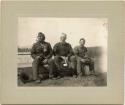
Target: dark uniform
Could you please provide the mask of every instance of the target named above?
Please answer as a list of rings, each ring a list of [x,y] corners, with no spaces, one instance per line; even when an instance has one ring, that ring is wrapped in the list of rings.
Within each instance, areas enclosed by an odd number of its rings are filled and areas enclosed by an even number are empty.
[[[50,68],[49,66],[50,72],[51,73],[52,66],[51,68],[52,64],[51,63],[52,52],[52,49],[50,43],[46,42],[40,43],[42,42],[37,42],[35,43],[34,43],[32,48],[31,51],[31,55],[34,60],[32,64],[33,70],[33,80],[37,80],[38,78],[39,69],[38,71],[39,66],[42,66],[46,64],[49,64]],[[36,58],[39,56],[40,56],[40,58]],[[43,61],[46,59],[46,62]]]
[[[59,71],[62,69],[62,64],[67,62],[69,68],[72,68],[72,64],[71,59],[72,61],[73,50],[70,44],[66,42],[59,42],[56,44],[55,45],[53,48],[54,56],[55,56],[54,59],[56,65]],[[65,57],[69,58],[66,60],[66,61],[62,58]]]
[[[68,57],[72,56],[73,52],[72,48],[70,44],[65,42],[66,43],[60,42],[58,43],[56,43],[53,49],[54,55],[57,56],[63,56]]]
[[[91,72],[94,72],[94,62],[93,62],[91,58],[90,60],[90,58],[86,56],[87,50],[87,48],[83,46],[76,46],[74,49],[75,57],[76,55],[77,67],[76,66],[78,75],[84,75],[84,69],[83,69],[85,65],[88,65],[90,69]]]

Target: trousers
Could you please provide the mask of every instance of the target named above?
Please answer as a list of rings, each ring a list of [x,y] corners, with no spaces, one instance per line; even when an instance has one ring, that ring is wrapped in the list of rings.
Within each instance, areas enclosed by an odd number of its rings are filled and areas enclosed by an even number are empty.
[[[72,59],[72,67],[77,70],[77,75],[82,75],[80,74],[84,75],[85,73],[84,67],[87,65],[89,66],[89,70],[92,72],[96,72],[94,70],[94,61],[90,58],[89,57],[83,58],[77,56],[73,56]]]
[[[54,64],[52,63],[54,63],[52,58],[46,60],[48,61],[45,63],[43,63],[41,59],[36,59],[38,58],[34,59],[33,63],[32,64],[33,76],[33,80],[35,80],[39,79],[39,76],[37,76],[41,73],[42,74],[46,73],[47,74],[48,72],[48,75],[53,75]],[[47,70],[45,66],[47,65]]]

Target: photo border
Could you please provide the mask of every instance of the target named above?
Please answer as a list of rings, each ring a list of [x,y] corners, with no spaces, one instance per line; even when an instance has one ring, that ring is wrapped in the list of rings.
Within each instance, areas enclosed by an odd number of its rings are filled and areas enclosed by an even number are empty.
[[[80,2],[72,1],[59,1],[61,2],[53,1],[49,2],[41,1],[14,1],[2,1],[2,47],[3,45],[2,52],[2,104],[123,104],[123,69],[124,59],[123,46],[124,42],[123,41],[123,6],[123,2],[113,2],[85,1],[78,1]],[[28,17],[79,17],[84,18],[88,17],[93,18],[101,17],[108,18],[109,22],[108,27],[109,30],[108,35],[108,64],[107,87],[18,87],[17,84],[17,37],[18,25],[17,20],[19,16]]]

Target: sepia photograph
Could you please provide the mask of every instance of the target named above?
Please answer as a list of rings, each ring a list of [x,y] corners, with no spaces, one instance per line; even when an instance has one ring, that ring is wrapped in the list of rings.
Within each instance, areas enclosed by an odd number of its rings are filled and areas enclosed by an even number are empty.
[[[18,86],[23,87],[32,87],[36,86],[47,87],[98,87],[103,86],[101,87],[107,86],[107,51],[108,29],[108,18],[67,18],[45,17],[18,17],[18,39],[17,44],[18,42],[17,55],[18,55],[17,62],[17,82]]]
[[[123,2],[92,1],[35,1],[2,1],[2,19],[1,26],[2,32],[1,43],[2,47],[1,70],[1,104],[35,104],[78,104],[86,104],[90,105],[95,104],[101,105],[102,104],[123,104],[124,76],[124,34],[124,15],[123,11],[124,7]]]

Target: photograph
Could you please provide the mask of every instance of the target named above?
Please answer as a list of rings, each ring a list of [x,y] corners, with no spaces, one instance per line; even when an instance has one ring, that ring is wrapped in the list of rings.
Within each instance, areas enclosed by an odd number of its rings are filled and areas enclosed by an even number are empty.
[[[1,48],[2,53],[1,74],[0,78],[1,82],[1,104],[20,104],[18,105],[26,104],[41,104],[46,105],[55,104],[59,105],[68,104],[73,105],[77,104],[94,105],[98,104],[99,105],[111,104],[115,105],[119,104],[123,104],[124,76],[124,31],[124,15],[123,11],[124,7],[124,3],[120,1],[119,2],[105,1],[36,1],[2,1],[2,36],[1,40],[2,50]]]
[[[107,87],[107,52],[108,30],[108,18],[80,18],[74,17],[76,18],[43,17],[18,17],[18,30],[17,34],[18,38],[17,43],[17,68],[17,85],[20,87],[36,87],[34,86],[41,87]]]

